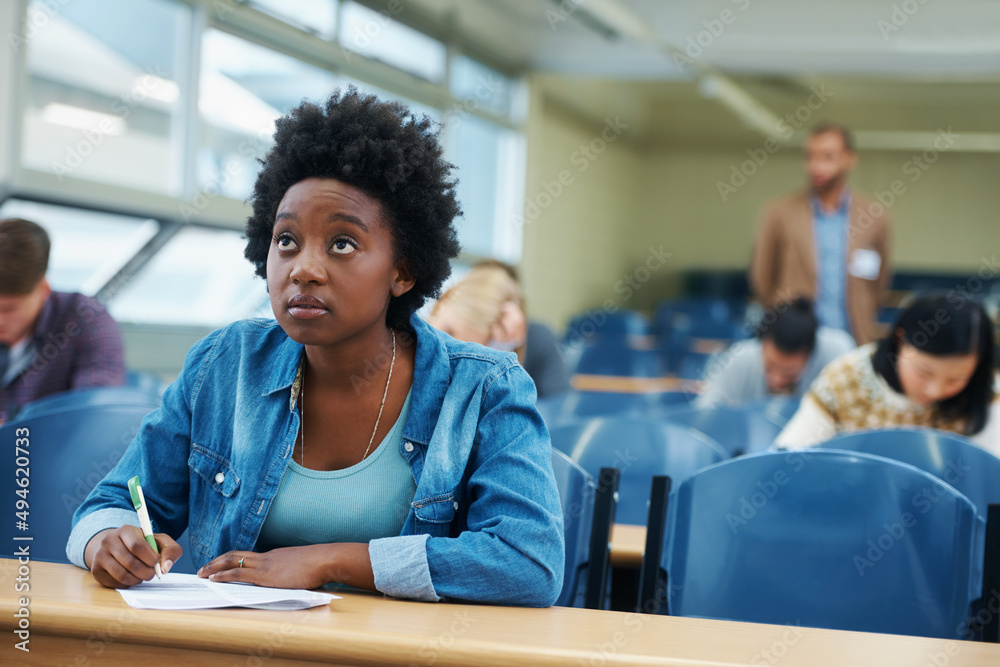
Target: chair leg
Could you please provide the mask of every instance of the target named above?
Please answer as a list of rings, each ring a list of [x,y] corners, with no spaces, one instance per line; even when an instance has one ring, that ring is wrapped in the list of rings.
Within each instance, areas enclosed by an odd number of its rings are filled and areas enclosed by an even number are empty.
[[[642,613],[668,613],[667,604],[667,575],[661,565],[671,482],[669,476],[654,476],[653,480],[647,526],[645,547],[640,576],[639,596],[636,611]]]
[[[996,643],[1000,642],[1000,597],[1000,504],[989,504],[987,513],[982,600],[982,608],[989,613],[987,622],[983,627],[982,641]]]
[[[613,522],[617,503],[620,472],[615,468],[601,468],[596,495],[588,563],[587,582],[583,607],[591,609],[604,609],[605,605],[609,560],[611,526]]]

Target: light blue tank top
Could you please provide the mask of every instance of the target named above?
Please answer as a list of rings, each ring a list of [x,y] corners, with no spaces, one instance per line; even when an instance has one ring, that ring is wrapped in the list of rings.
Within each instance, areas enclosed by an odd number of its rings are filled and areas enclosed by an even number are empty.
[[[416,488],[411,469],[401,453],[402,431],[409,411],[411,390],[407,395],[398,419],[375,451],[358,464],[341,470],[321,471],[306,468],[290,460],[260,532],[255,549],[260,552],[280,547],[343,542],[366,543],[374,539],[399,535],[409,511]]]

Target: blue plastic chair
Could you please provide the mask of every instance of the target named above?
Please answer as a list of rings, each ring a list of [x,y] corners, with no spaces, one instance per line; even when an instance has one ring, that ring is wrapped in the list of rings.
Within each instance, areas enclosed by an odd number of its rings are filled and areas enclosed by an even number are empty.
[[[806,452],[774,452],[738,458],[704,469],[682,482],[670,504],[672,532],[666,541],[664,562],[669,578],[669,611],[672,615],[945,638],[962,637],[970,603],[979,596],[982,579],[976,551],[982,524],[969,500],[938,479],[911,466],[880,457],[840,451],[813,450]]]
[[[748,338],[748,332],[741,323],[729,321],[702,321],[690,320],[670,330],[661,331],[659,341],[660,353],[668,369],[689,379],[701,379],[706,365],[713,354],[721,353],[734,342]]]
[[[797,396],[775,396],[769,398],[741,403],[737,407],[742,410],[759,414],[779,426],[784,427],[799,408],[801,397]]]
[[[650,335],[650,328],[648,320],[642,313],[632,310],[619,310],[613,313],[609,313],[599,310],[581,314],[574,317],[567,326],[563,338],[564,342],[571,344],[578,342],[589,344],[602,339],[607,339],[620,341],[630,337]]]
[[[967,497],[977,509],[977,514],[985,519],[988,503],[1000,503],[1000,459],[983,449],[967,438],[952,433],[929,429],[888,429],[842,434],[823,443],[821,448],[856,451],[876,455],[910,464],[943,480]]]
[[[68,410],[114,406],[129,406],[146,409],[143,415],[159,407],[161,395],[131,386],[115,386],[113,387],[101,387],[73,390],[50,395],[25,404],[16,415],[16,419],[21,419]]]
[[[161,396],[168,385],[158,376],[147,371],[129,370],[126,372],[125,385],[131,387]]]
[[[4,522],[0,555],[11,556],[15,547],[25,543],[12,541],[15,535],[30,535],[34,539],[29,543],[32,560],[67,563],[66,544],[70,533],[73,513],[81,505],[95,485],[102,480],[121,458],[136,434],[143,419],[151,411],[147,405],[104,405],[70,408],[18,418],[0,427],[0,442],[14,445],[16,437],[22,437],[25,432],[17,429],[27,429],[30,475],[29,494],[29,530],[17,531],[13,520]],[[13,450],[10,456],[0,456],[0,472],[7,480],[14,480],[15,457]],[[171,571],[194,573],[191,558],[182,558]],[[186,535],[178,542],[189,553]]]
[[[650,418],[596,418],[555,426],[549,430],[553,447],[567,454],[595,478],[603,467],[617,468],[621,473],[616,522],[637,525],[646,525],[651,480],[654,475],[667,475],[678,482],[706,466],[727,459],[727,453],[716,443],[706,436],[686,427]]]
[[[663,334],[693,321],[712,322],[726,322],[731,320],[730,306],[724,299],[712,298],[690,298],[665,301],[658,305],[653,316],[654,329],[658,333]]]
[[[714,354],[709,354],[690,352],[684,352],[676,369],[676,375],[680,378],[686,380],[694,380],[698,381],[702,380],[705,375],[706,370]]]
[[[704,434],[722,446],[730,456],[738,456],[743,454],[766,451],[783,428],[754,411],[735,407],[723,407],[703,408],[680,406],[662,411],[664,419],[689,427]]]
[[[682,392],[627,392],[581,391],[574,390],[559,395],[538,400],[536,406],[546,423],[551,427],[558,424],[596,417],[657,417],[665,405],[674,405],[689,402],[694,395]]]
[[[552,464],[563,510],[566,560],[563,589],[556,603],[557,606],[581,606],[583,574],[589,562],[589,551],[596,487],[594,480],[585,470],[563,453],[557,450],[552,450]]]
[[[665,374],[658,351],[647,349],[637,349],[623,345],[603,344],[585,347],[581,352],[574,373],[585,374],[636,377],[659,377]]]

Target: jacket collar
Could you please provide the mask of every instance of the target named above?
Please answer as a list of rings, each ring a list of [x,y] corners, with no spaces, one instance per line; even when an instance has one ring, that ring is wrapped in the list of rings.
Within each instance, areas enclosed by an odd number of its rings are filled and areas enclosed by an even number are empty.
[[[422,415],[417,419],[407,419],[404,429],[403,438],[428,446],[444,397],[451,380],[451,368],[444,336],[414,313],[409,320],[417,341],[411,396],[410,415]],[[285,335],[272,356],[274,368],[263,395],[267,395],[291,388],[289,399],[289,409],[294,410],[301,381],[301,369],[304,347]]]
[[[405,440],[416,442],[423,445],[429,445],[433,433],[444,401],[445,394],[451,382],[451,366],[445,335],[414,314],[409,320],[417,340],[416,355],[413,379],[410,415],[404,426],[403,436]]]

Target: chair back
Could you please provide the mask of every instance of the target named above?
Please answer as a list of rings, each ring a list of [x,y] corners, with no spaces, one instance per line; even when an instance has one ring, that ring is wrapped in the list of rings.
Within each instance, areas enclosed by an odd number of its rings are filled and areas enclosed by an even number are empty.
[[[14,456],[0,456],[0,474],[13,481],[19,463],[28,463],[30,468],[28,529],[20,531],[14,521],[7,522],[2,534],[3,545],[0,549],[0,555],[11,556],[16,545],[25,543],[12,540],[16,536],[31,536],[30,549],[31,557],[36,560],[67,563],[66,547],[71,528],[73,514],[93,489],[118,462],[137,433],[143,419],[152,409],[147,405],[88,405],[20,417],[0,427],[0,441],[14,444],[17,438],[27,438],[25,461],[20,461]],[[180,560],[172,571],[193,573],[191,557]],[[185,553],[189,552],[185,535],[180,541]]]
[[[783,428],[797,411],[802,398],[798,396],[773,396],[763,399],[744,402],[737,406],[743,410],[757,413]]]
[[[605,343],[584,347],[581,351],[574,372],[579,374],[603,375],[633,377],[659,377],[665,374],[659,353],[652,349],[637,349],[626,345],[611,343]]]
[[[794,452],[773,452],[736,458],[700,471],[682,482],[671,504],[672,530],[668,536],[664,564],[669,576],[669,612],[674,615],[847,630],[951,638],[962,637],[970,603],[978,597],[976,549],[982,526],[970,501],[937,478],[911,466],[880,457],[842,451],[813,450]]]
[[[549,426],[596,417],[657,417],[666,405],[684,404],[691,400],[693,394],[675,391],[663,392],[623,392],[601,391],[574,391],[538,400],[536,406]]]
[[[887,429],[843,434],[823,443],[822,448],[855,451],[880,456],[909,464],[929,473],[946,482],[968,498],[976,508],[977,514],[985,520],[988,504],[1000,502],[1000,459],[977,445],[969,439],[953,433],[929,429]]]
[[[685,406],[665,409],[662,417],[671,422],[687,426],[706,435],[724,448],[731,456],[766,451],[783,428],[779,425],[771,421],[754,411],[735,407],[723,407],[701,408]]]
[[[98,387],[66,391],[50,395],[25,404],[16,415],[16,419],[25,419],[39,415],[69,410],[110,406],[129,406],[145,409],[144,415],[160,406],[160,394],[133,386],[114,386],[112,387]]]
[[[553,426],[550,430],[553,447],[567,454],[595,478],[603,467],[617,468],[621,473],[616,523],[645,525],[651,481],[654,475],[667,475],[678,481],[707,466],[727,458],[726,452],[708,437],[689,428],[652,418],[596,418]]]
[[[588,564],[589,546],[596,488],[594,480],[587,472],[563,453],[557,450],[552,450],[552,464],[559,493],[563,512],[565,543],[565,568],[563,589],[556,603],[557,606],[581,606],[583,574]]]

